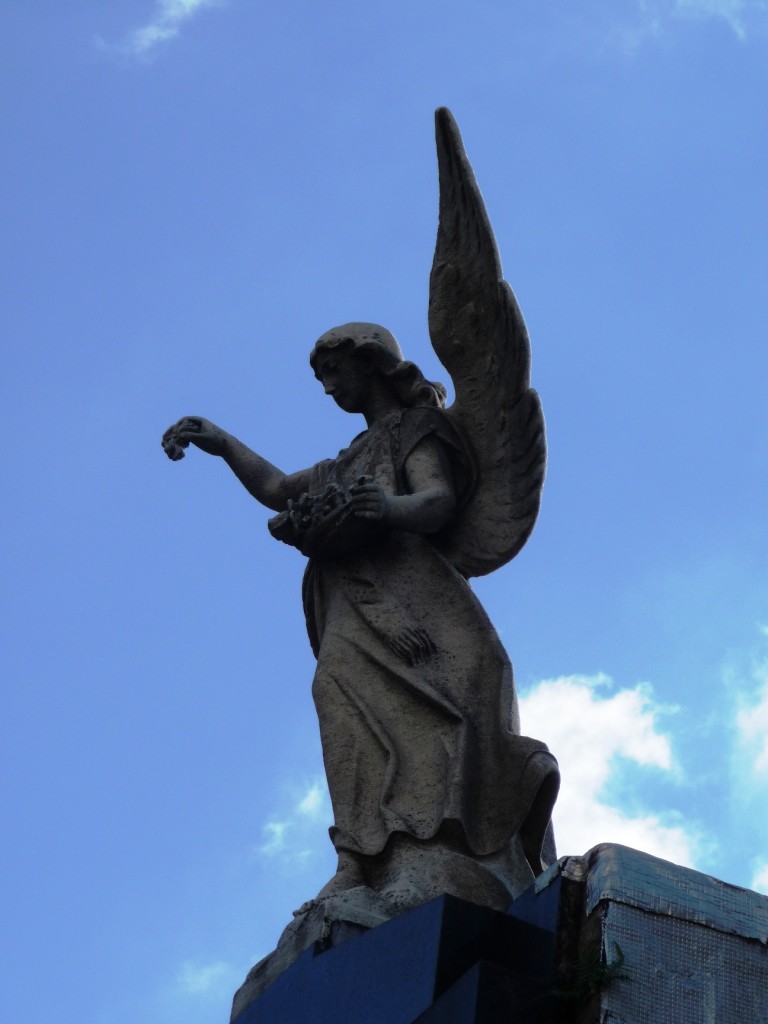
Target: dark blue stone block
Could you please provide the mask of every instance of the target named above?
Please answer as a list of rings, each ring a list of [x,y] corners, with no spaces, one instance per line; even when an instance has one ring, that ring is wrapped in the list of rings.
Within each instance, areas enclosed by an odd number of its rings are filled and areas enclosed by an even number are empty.
[[[412,1024],[429,1010],[446,1013],[445,1023],[495,1024],[496,1007],[505,1008],[507,1022],[519,1019],[510,1015],[510,1001],[522,1005],[551,976],[552,937],[539,928],[501,913],[445,896],[324,951],[316,942],[235,1020],[241,1024]],[[422,1018],[433,1024],[444,1019],[439,1016]],[[436,1006],[441,997],[445,997],[441,1011]]]
[[[542,987],[530,978],[486,961],[480,961],[469,970],[428,1009],[418,1018],[415,1024],[539,1024],[545,1020],[545,1008],[541,998]]]

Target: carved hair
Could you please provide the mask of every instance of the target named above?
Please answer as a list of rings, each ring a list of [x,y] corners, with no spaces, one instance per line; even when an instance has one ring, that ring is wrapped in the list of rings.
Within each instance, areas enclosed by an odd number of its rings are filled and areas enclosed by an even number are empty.
[[[447,395],[446,389],[441,383],[428,381],[415,363],[403,359],[400,349],[393,335],[384,328],[371,324],[353,323],[327,332],[318,340],[310,356],[310,364],[315,370],[317,357],[321,352],[332,351],[354,354],[354,358],[362,358],[375,368],[389,382],[401,403],[406,407],[444,407]]]

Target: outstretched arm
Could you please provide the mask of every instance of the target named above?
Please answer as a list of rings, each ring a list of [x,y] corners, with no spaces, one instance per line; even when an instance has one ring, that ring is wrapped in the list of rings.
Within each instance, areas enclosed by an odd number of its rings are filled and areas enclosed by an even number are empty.
[[[207,453],[222,457],[229,467],[252,496],[262,504],[271,509],[281,511],[286,508],[288,500],[308,489],[310,471],[306,470],[291,475],[286,474],[249,448],[236,438],[211,422],[201,417],[184,417],[166,431],[162,442],[164,450],[174,462],[184,457],[184,449],[191,443]]]

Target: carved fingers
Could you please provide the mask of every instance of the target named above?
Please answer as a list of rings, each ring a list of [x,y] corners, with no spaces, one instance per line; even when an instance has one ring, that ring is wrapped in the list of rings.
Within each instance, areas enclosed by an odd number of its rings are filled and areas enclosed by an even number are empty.
[[[184,450],[192,443],[208,454],[219,455],[223,454],[227,436],[225,432],[211,422],[201,417],[188,416],[182,418],[166,430],[162,439],[162,447],[172,461],[177,461],[184,457]]]
[[[167,429],[163,434],[161,442],[163,449],[168,457],[173,461],[178,461],[184,458],[184,450],[189,446],[189,441],[182,433],[183,426],[190,418],[187,417],[180,420]]]
[[[383,522],[387,519],[391,504],[390,499],[379,484],[369,478],[362,477],[356,485],[350,488],[349,495],[349,502],[355,515],[360,518]]]
[[[395,637],[387,641],[391,649],[404,661],[408,664],[414,666],[425,662],[434,654],[436,649],[431,638],[425,630],[420,627],[410,628],[405,629]]]

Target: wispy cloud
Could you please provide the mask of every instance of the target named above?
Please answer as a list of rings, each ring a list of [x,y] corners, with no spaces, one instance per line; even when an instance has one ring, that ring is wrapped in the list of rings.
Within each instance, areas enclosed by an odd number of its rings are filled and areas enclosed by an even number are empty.
[[[136,56],[147,56],[156,46],[177,36],[183,23],[205,8],[219,6],[222,0],[156,0],[155,16],[146,24],[130,33],[122,49]]]
[[[765,862],[758,866],[754,873],[751,885],[751,888],[761,893],[768,894],[768,862]]]
[[[176,987],[182,994],[190,996],[204,996],[208,995],[217,996],[223,992],[229,993],[240,976],[241,971],[227,963],[220,960],[212,963],[203,965],[186,962],[180,967]]]
[[[554,817],[557,844],[560,854],[582,854],[597,843],[610,842],[625,844],[686,866],[694,863],[701,844],[696,826],[675,810],[635,813],[612,805],[606,789],[628,769],[648,768],[673,779],[682,777],[668,736],[659,730],[660,719],[674,710],[654,703],[651,687],[643,685],[611,692],[611,679],[603,675],[589,677],[577,675],[542,681],[520,700],[524,732],[546,741],[561,764],[562,786]]]
[[[741,705],[736,721],[742,752],[752,761],[752,770],[758,778],[762,777],[764,781],[768,781],[768,720],[768,660],[756,665],[753,671],[754,688],[741,698]]]
[[[714,21],[724,22],[739,40],[744,41],[754,32],[768,32],[768,0],[635,0],[631,11],[614,24],[611,34],[628,51],[634,51],[647,42],[661,41],[678,25],[684,22],[688,23]]]
[[[269,859],[279,856],[281,863],[291,863],[294,867],[308,863],[317,849],[317,841],[321,831],[320,826],[331,821],[332,814],[326,781],[319,777],[294,795],[290,807],[284,812],[269,819],[262,828],[263,842],[255,849],[258,854]]]
[[[715,19],[724,20],[739,39],[746,39],[748,18],[753,14],[760,11],[765,12],[765,5],[759,0],[675,0],[674,13],[679,17],[701,20]]]

